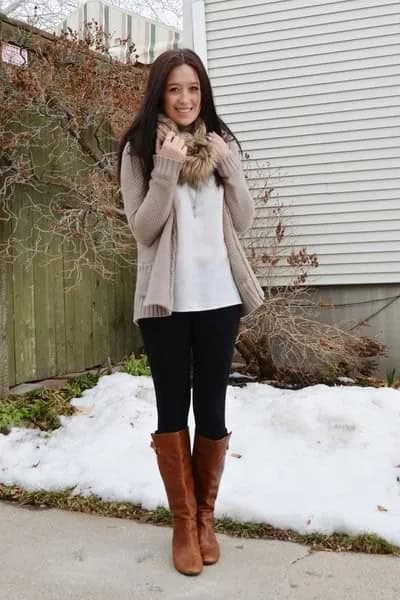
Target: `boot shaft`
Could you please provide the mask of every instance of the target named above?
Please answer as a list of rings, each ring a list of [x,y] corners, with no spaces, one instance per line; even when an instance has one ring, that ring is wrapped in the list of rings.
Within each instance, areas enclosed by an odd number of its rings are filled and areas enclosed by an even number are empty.
[[[175,518],[196,519],[197,505],[195,496],[190,449],[190,443],[189,430],[185,429],[177,432],[168,433],[152,434],[152,446],[156,453],[159,470],[163,481],[167,496],[170,509]]]
[[[196,497],[199,511],[208,511],[213,512],[225,463],[226,454],[229,444],[231,433],[227,434],[224,438],[217,440],[210,439],[203,436],[196,432],[194,441],[192,461]]]

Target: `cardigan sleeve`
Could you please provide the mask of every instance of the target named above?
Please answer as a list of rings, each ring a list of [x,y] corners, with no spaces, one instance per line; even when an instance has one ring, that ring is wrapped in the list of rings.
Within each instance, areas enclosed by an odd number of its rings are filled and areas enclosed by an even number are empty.
[[[243,233],[252,225],[255,214],[255,208],[254,201],[249,191],[243,171],[238,147],[235,141],[231,139],[228,143],[231,152],[217,164],[217,170],[223,180],[225,191],[225,199],[231,214],[232,220],[234,227],[238,233]]]
[[[174,194],[183,162],[160,156],[154,154],[154,166],[148,188],[146,193],[141,164],[138,157],[130,154],[128,142],[123,151],[121,165],[121,191],[125,212],[129,226],[136,240],[147,246],[151,246],[160,234],[172,209]]]

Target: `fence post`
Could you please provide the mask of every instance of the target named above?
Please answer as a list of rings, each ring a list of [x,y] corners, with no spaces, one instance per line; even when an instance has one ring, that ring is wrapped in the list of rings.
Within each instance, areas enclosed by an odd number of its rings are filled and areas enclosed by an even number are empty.
[[[1,208],[0,209],[0,397],[8,394],[9,388],[8,357],[8,342],[7,327],[8,305],[7,282],[7,265],[4,257],[1,252],[1,244],[5,241],[6,229],[6,222],[2,219]]]

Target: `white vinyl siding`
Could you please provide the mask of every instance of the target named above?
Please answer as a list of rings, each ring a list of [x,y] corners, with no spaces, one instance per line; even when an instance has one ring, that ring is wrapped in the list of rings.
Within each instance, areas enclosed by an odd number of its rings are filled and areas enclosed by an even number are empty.
[[[287,210],[288,219],[286,249],[305,246],[318,254],[320,265],[308,283],[319,284],[400,283],[400,0],[205,0],[205,9],[208,68],[219,113],[237,135],[252,161],[268,164],[275,192]],[[259,207],[254,226],[245,242],[254,246],[262,246],[266,211]],[[256,169],[249,169],[250,187],[259,188]],[[281,282],[285,281],[285,272],[281,271]],[[263,271],[258,274],[263,284]]]

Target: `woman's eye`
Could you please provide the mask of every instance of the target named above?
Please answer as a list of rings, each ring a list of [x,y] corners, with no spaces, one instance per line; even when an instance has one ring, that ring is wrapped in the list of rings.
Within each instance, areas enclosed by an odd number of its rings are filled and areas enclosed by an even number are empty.
[[[175,93],[179,92],[179,89],[177,88],[169,88],[168,92],[169,91],[171,93]],[[190,89],[190,91],[198,92],[199,91],[199,87],[195,86],[192,86]]]

